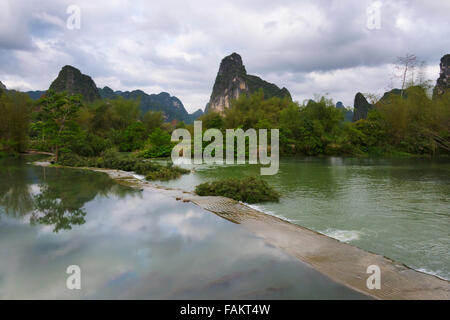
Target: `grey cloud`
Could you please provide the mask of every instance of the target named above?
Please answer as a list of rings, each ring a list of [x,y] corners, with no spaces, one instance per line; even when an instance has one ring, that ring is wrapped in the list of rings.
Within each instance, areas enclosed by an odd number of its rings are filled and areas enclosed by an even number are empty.
[[[0,21],[7,21],[6,27],[0,29],[0,81],[25,88],[46,89],[64,64],[73,64],[102,85],[108,85],[118,90],[142,89],[166,91],[181,98],[190,112],[206,104],[221,59],[232,52],[240,52],[249,73],[259,75],[267,80],[288,88],[295,99],[299,100],[317,93],[327,93],[349,106],[356,91],[382,91],[389,78],[389,66],[400,54],[414,53],[430,65],[437,65],[440,57],[450,48],[448,15],[450,4],[447,0],[426,1],[416,0],[384,1],[381,11],[382,25],[380,30],[367,30],[367,6],[374,1],[339,0],[231,1],[135,1],[43,0],[38,3],[21,0],[6,0],[1,4]],[[67,18],[66,8],[70,3],[81,7],[81,29],[72,31],[63,27]],[[429,74],[433,81],[438,74]],[[345,77],[345,83],[338,77]]]

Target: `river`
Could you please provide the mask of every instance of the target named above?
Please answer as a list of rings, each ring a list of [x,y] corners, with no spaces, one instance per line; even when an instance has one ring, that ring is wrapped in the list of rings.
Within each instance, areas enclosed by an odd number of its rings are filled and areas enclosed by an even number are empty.
[[[157,192],[139,191],[117,184],[105,174],[85,170],[38,167],[27,163],[37,158],[29,156],[16,159],[10,158],[0,159],[0,299],[367,299],[367,297],[336,283],[240,227],[190,203],[179,202]],[[66,273],[68,266],[80,267],[80,289],[69,289],[66,282],[74,275]],[[198,171],[182,179],[197,179]]]
[[[260,210],[361,248],[387,257],[405,264],[412,268],[450,280],[450,160],[410,159],[298,158],[281,160],[278,175],[264,177],[274,188],[281,192],[282,197],[279,203],[271,203],[255,206]],[[161,183],[167,186],[192,190],[200,183],[226,177],[240,177],[250,175],[259,175],[259,167],[255,165],[204,165],[194,167],[194,172],[177,180]]]

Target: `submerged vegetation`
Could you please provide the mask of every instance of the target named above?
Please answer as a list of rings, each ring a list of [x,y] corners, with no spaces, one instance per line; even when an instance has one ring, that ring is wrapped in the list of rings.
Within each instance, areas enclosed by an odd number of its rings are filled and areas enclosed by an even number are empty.
[[[258,177],[246,177],[241,179],[235,178],[228,178],[198,185],[195,189],[195,193],[201,196],[222,196],[248,203],[275,202],[279,201],[280,194],[267,184],[267,182]]]

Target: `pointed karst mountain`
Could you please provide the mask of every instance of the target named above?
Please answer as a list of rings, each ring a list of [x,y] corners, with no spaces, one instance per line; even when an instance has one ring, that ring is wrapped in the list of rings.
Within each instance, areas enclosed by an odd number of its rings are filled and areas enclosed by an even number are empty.
[[[234,53],[222,59],[219,69],[213,88],[209,103],[207,104],[205,112],[212,111],[219,112],[223,112],[225,108],[229,108],[231,101],[238,98],[242,94],[254,93],[260,89],[263,89],[266,98],[274,97],[287,97],[291,100],[291,96],[289,92],[285,87],[281,89],[274,84],[267,82],[256,76],[247,74],[245,67],[239,54]]]
[[[82,74],[77,68],[67,65],[61,69],[57,78],[51,84],[49,89],[54,91],[59,92],[65,91],[71,94],[80,94],[83,96],[83,100],[86,101],[91,102],[97,99],[100,99],[100,95],[97,87],[95,83],[90,76]]]
[[[436,85],[433,92],[433,98],[436,98],[442,95],[450,89],[450,54],[446,54],[446,55],[442,57],[440,65],[440,76],[437,81]]]
[[[0,90],[7,90],[6,86],[0,81]]]
[[[367,101],[363,94],[358,92],[355,97],[354,103],[354,107],[353,122],[359,121],[359,120],[367,118],[369,110],[371,110],[374,106]]]

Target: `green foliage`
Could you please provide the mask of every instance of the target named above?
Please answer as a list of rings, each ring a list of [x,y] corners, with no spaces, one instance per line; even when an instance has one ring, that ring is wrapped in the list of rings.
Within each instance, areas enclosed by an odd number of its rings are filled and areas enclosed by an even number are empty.
[[[22,152],[26,150],[28,141],[28,131],[31,114],[31,100],[27,95],[16,91],[8,92],[4,92],[0,90],[0,150],[4,150],[10,152]]]
[[[146,134],[144,125],[140,122],[134,122],[124,130],[120,138],[119,149],[121,151],[127,152],[134,151],[143,147],[144,145],[144,141]]]
[[[448,153],[450,149],[450,93],[444,95],[438,99],[431,100],[426,93],[427,87],[414,86],[405,90],[403,97],[395,94],[387,95],[376,104],[374,109],[369,112],[368,118],[354,123],[345,122],[342,110],[336,108],[331,100],[324,97],[320,98],[316,101],[310,100],[301,105],[286,99],[277,98],[265,99],[264,94],[261,90],[250,96],[243,95],[237,100],[232,102],[231,108],[224,111],[224,115],[210,113],[203,117],[206,121],[207,127],[216,127],[223,130],[227,128],[241,128],[245,130],[249,128],[261,129],[280,128],[280,150],[282,155],[305,155],[309,156],[326,155],[380,156],[385,155],[426,154]],[[221,119],[221,124],[212,126],[212,119]]]
[[[183,122],[185,121],[181,121],[177,123],[175,127],[176,129],[185,128],[186,128],[186,124]]]
[[[113,127],[119,129],[124,129],[129,126],[134,122],[138,120],[140,115],[139,102],[138,100],[129,100],[122,97],[117,98],[108,102],[111,104],[112,117]]]
[[[109,149],[104,152],[98,157],[82,157],[72,153],[66,153],[62,154],[58,162],[59,165],[75,167],[93,167],[128,171],[132,171],[138,174],[145,175],[148,180],[166,180],[175,179],[188,172],[188,170],[175,166],[169,165],[165,166],[148,161],[141,158],[129,157],[131,156],[120,154],[116,149]]]
[[[160,128],[164,122],[164,117],[162,112],[156,112],[148,111],[144,116],[142,121],[147,132],[150,132],[156,129],[156,128]]]
[[[279,200],[280,194],[269,186],[266,181],[256,177],[247,177],[242,179],[234,178],[229,178],[207,183],[199,184],[195,189],[196,194],[203,196],[224,196],[238,201],[242,201],[248,203],[273,202],[278,202]]]
[[[224,125],[224,121],[222,116],[218,113],[214,112],[210,112],[206,113],[197,120],[202,121],[202,126],[205,128],[211,128],[222,129]]]
[[[156,128],[150,135],[148,139],[147,145],[144,150],[139,155],[145,158],[151,158],[166,157],[170,156],[174,145],[171,141],[171,136],[167,132],[160,129],[161,128]]]
[[[445,152],[450,151],[450,94],[445,95],[440,99],[430,99],[427,94],[426,89],[418,86],[414,86],[407,89],[403,98],[399,96],[392,95],[381,101],[376,105],[379,115],[378,121],[380,126],[386,133],[384,143],[394,147],[397,151],[415,154],[434,154],[440,151]]]
[[[83,131],[80,130],[74,137],[68,146],[71,151],[79,155],[88,157],[97,156],[101,153],[107,149],[111,147],[110,141],[94,134]]]
[[[59,93],[50,90],[37,102],[40,109],[38,117],[39,122],[36,124],[35,129],[43,135],[55,153],[57,160],[61,148],[67,148],[71,141],[75,139],[79,131],[79,126],[76,121],[79,110],[82,104],[80,95],[69,95],[65,92]]]
[[[157,170],[151,171],[146,174],[146,179],[149,180],[158,180],[165,181],[179,178],[182,174],[185,174],[191,172],[188,170],[180,167],[168,165],[169,166],[163,167],[162,166]]]
[[[280,131],[281,149],[284,154],[302,154],[311,156],[328,153],[334,153],[339,147],[336,143],[336,138],[343,126],[343,115],[341,111],[335,108],[331,100],[322,97],[318,102],[310,100],[306,105],[300,106],[293,104],[283,109],[280,113]]]
[[[243,95],[237,100],[233,101],[230,108],[225,110],[224,124],[226,128],[242,128],[245,130],[249,128],[255,128],[260,121],[264,120],[274,128],[279,121],[280,111],[295,103],[293,103],[289,98],[282,98],[274,97],[269,99],[265,99],[263,90],[260,90],[249,96]]]

